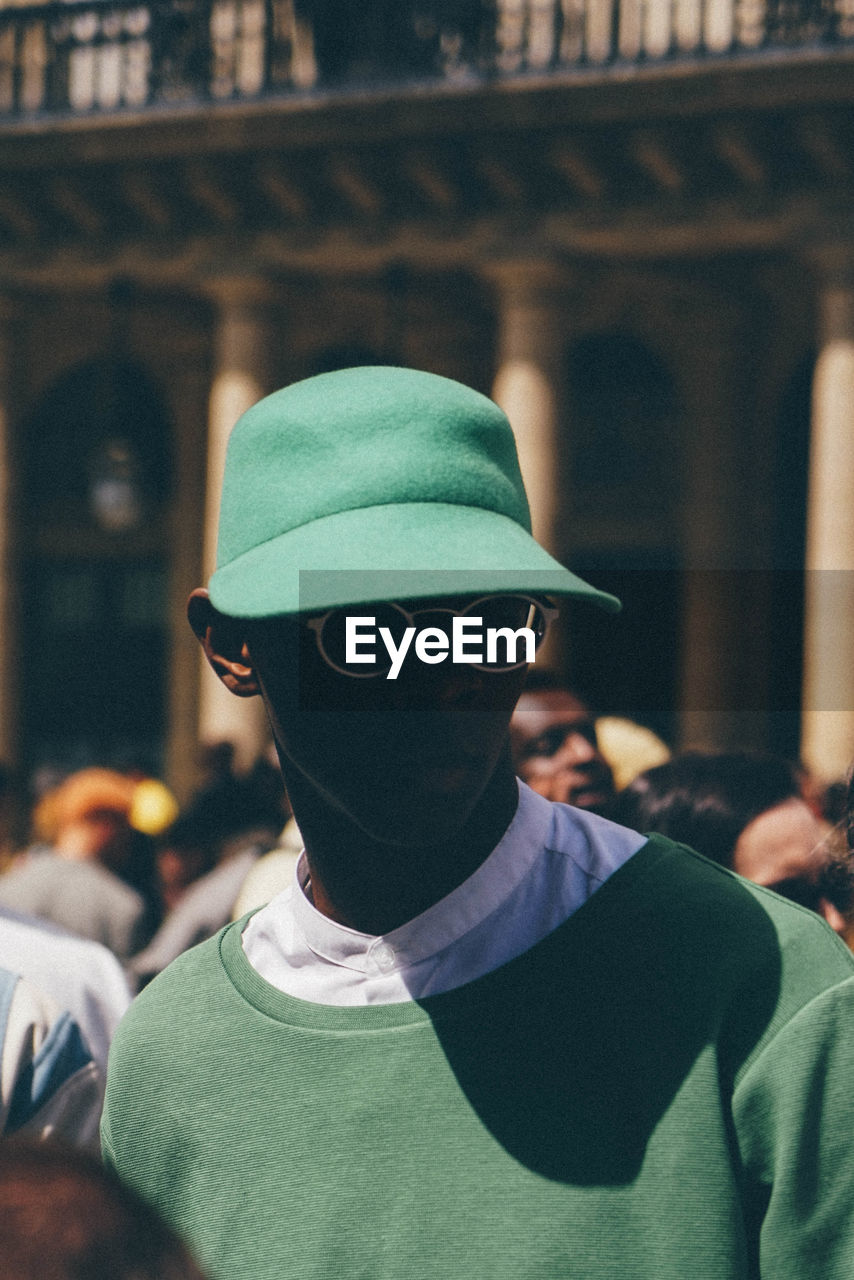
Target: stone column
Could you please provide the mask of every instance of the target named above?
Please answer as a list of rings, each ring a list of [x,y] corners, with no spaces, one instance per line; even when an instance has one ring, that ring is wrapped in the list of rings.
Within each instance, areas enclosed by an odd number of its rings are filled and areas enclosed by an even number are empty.
[[[559,553],[562,495],[560,479],[561,421],[564,396],[566,333],[565,308],[567,281],[555,264],[534,260],[497,263],[487,273],[497,289],[499,308],[497,367],[491,395],[507,414],[515,433],[520,464],[531,508],[534,537],[553,554]]]
[[[189,591],[204,581],[202,536],[205,520],[205,478],[198,461],[206,457],[206,407],[210,391],[208,368],[209,351],[205,320],[194,315],[184,324],[171,323],[170,332],[168,375],[171,419],[173,423],[176,500],[170,519],[170,630],[169,733],[167,743],[167,777],[182,802],[187,800],[199,781],[197,754],[200,688],[199,669],[199,647],[186,619],[186,604]]]
[[[217,308],[214,342],[213,375],[209,398],[205,519],[203,563],[205,582],[215,569],[219,505],[227,442],[231,431],[241,414],[273,389],[271,383],[271,360],[274,330],[270,312],[271,297],[265,283],[250,277],[219,277],[207,286]],[[199,707],[199,735],[201,742],[228,739],[235,744],[238,769],[249,766],[267,742],[269,733],[261,699],[239,699],[227,692],[204,662]]]
[[[493,263],[485,274],[496,289],[498,304],[498,334],[496,372],[491,395],[507,414],[515,434],[520,466],[530,504],[533,536],[559,560],[565,553],[564,545],[566,489],[564,472],[563,419],[565,408],[565,356],[567,341],[566,305],[569,282],[561,266],[536,258]],[[559,627],[553,627],[539,655],[542,665],[562,666],[562,642]]]
[[[12,513],[15,509],[10,462],[10,412],[12,371],[14,364],[12,345],[12,303],[0,294],[0,643],[4,657],[0,673],[0,761],[15,763],[18,755],[19,706],[16,696],[14,676],[18,666],[15,657],[18,647],[18,615],[14,576]]]
[[[819,780],[829,781],[845,775],[854,757],[854,503],[854,244],[823,251],[818,261],[821,276],[818,305],[818,356],[814,374],[807,528],[805,620],[801,750],[804,763]]]

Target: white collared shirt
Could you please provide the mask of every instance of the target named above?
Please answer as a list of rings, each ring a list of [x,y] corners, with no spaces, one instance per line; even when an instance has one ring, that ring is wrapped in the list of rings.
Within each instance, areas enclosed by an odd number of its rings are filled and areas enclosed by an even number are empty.
[[[548,801],[520,782],[518,810],[500,842],[476,871],[455,890],[409,922],[382,936],[367,935],[332,920],[317,911],[307,895],[308,871],[304,853],[297,862],[294,884],[250,918],[242,937],[244,953],[262,978],[286,994],[319,1004],[353,1006],[400,1002],[447,991],[480,977],[528,950],[580,908],[602,883],[645,843],[645,837],[580,809]]]

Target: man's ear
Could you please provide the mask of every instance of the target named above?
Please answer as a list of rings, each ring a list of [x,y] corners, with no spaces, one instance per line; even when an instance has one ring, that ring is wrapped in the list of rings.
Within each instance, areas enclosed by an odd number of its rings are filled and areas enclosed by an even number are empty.
[[[213,605],[206,589],[197,587],[188,598],[187,612],[189,623],[200,642],[208,662],[218,677],[229,691],[240,697],[249,697],[261,694],[260,686],[244,636],[243,622],[220,613]]]

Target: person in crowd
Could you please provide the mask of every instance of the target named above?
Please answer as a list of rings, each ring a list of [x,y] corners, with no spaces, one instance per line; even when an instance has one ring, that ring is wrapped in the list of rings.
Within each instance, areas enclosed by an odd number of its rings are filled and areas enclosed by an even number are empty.
[[[149,1206],[106,1170],[96,1157],[56,1143],[35,1143],[16,1138],[0,1142],[0,1268],[6,1280],[204,1280],[201,1272],[178,1237]]]
[[[256,759],[248,773],[239,775],[234,764],[235,751],[233,742],[222,740],[203,745],[199,752],[203,781],[192,797],[188,808],[191,813],[203,815],[205,822],[218,825],[220,832],[221,856],[226,856],[240,845],[259,844],[273,845],[283,826],[288,812],[280,780],[276,788],[270,777],[271,766],[262,756]]]
[[[105,945],[121,960],[127,960],[142,944],[150,927],[146,898],[122,878],[134,858],[137,840],[129,819],[135,784],[123,775],[108,769],[88,768],[70,775],[42,804],[49,806],[49,817],[40,817],[51,837],[50,846],[37,845],[20,858],[0,880],[0,905],[47,920],[72,932]]]
[[[232,918],[233,907],[248,874],[274,843],[276,832],[271,827],[266,795],[256,796],[251,787],[241,787],[233,792],[233,804],[227,803],[226,792],[205,790],[199,793],[189,807],[160,839],[157,862],[164,890],[174,892],[173,901],[165,900],[168,911],[161,925],[145,947],[131,959],[129,967],[141,987],[182,952],[211,936]]]
[[[613,798],[614,787],[611,769],[599,749],[594,716],[588,707],[554,672],[534,668],[529,674],[511,720],[510,738],[516,774],[535,791],[549,799],[598,812],[605,811]]]
[[[101,1072],[105,1075],[109,1046],[118,1023],[130,1004],[131,994],[125,972],[115,956],[103,945],[67,932],[45,921],[19,914],[0,906],[0,966],[17,973],[41,990],[76,1021]]]
[[[797,769],[784,758],[748,753],[708,753],[690,752],[640,774],[619,795],[613,812],[616,820],[646,832],[658,832],[687,845],[754,882],[767,887],[823,916],[836,932],[845,934],[854,896],[854,869],[851,858],[838,855],[825,827],[802,797]]]
[[[216,865],[221,841],[218,824],[206,820],[203,812],[196,807],[186,810],[161,834],[156,843],[155,859],[157,883],[164,909],[167,915],[175,908],[191,884],[200,879]]]
[[[16,973],[0,967],[0,1136],[18,1134],[40,1139],[55,1138],[83,1147],[96,1147],[103,1100],[103,1076],[96,1065],[75,1021],[40,991]],[[10,1275],[5,1257],[0,1249],[0,1272]],[[0,1218],[6,1210],[0,1197]]]
[[[617,603],[568,572],[534,542],[509,422],[489,399],[438,375],[381,366],[320,375],[265,398],[240,419],[228,445],[216,567],[208,589],[192,592],[189,619],[215,672],[237,697],[263,697],[304,847],[294,890],[180,957],[138,996],[118,1030],[111,1055],[102,1137],[105,1160],[172,1220],[217,1280],[286,1280],[346,1275],[427,1280],[613,1280],[790,1280],[847,1278],[854,1255],[851,1126],[854,1115],[854,956],[816,917],[656,835],[648,839],[586,810],[547,799],[514,778],[507,731],[529,660],[560,597],[612,607]]]
[[[275,846],[259,858],[250,868],[242,883],[232,908],[231,918],[235,920],[269,902],[279,893],[291,887],[299,858],[303,850],[304,843],[295,819],[291,816],[286,823]]]

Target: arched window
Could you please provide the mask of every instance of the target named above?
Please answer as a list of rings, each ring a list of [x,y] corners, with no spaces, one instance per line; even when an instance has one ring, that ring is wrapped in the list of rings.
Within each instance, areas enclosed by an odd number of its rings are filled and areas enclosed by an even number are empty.
[[[63,373],[41,398],[24,424],[19,453],[21,468],[17,494],[24,678],[20,684],[23,763],[71,768],[90,763],[124,765],[134,761],[158,768],[165,734],[168,538],[166,512],[172,486],[171,433],[162,397],[147,372],[133,360],[113,357],[85,362]]]
[[[170,437],[163,400],[147,372],[135,362],[121,357],[84,362],[65,373],[50,387],[30,416],[24,430],[25,490],[41,512],[60,511],[83,523],[93,521],[106,531],[123,532],[135,527],[168,499],[172,481]]]

